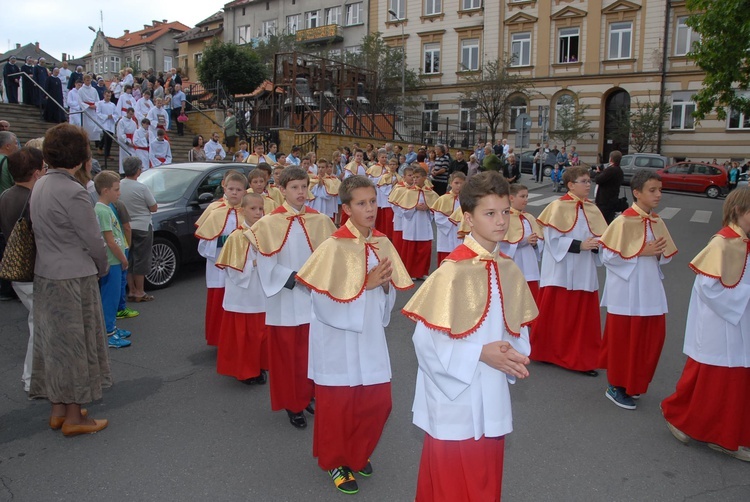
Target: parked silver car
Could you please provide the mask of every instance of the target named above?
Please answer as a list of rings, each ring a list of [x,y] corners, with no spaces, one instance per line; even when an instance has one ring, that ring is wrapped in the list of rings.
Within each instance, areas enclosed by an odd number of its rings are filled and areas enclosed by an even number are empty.
[[[667,157],[658,154],[642,153],[623,155],[620,166],[624,175],[624,180],[625,184],[629,184],[630,180],[637,170],[647,168],[654,170],[654,171],[665,168],[669,164]]]

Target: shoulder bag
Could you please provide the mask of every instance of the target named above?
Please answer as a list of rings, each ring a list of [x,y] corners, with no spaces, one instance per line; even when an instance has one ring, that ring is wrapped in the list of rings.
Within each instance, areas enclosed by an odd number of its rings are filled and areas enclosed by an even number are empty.
[[[7,244],[0,265],[0,278],[10,281],[17,282],[32,282],[34,277],[34,271],[36,252],[36,247],[33,233],[30,222],[24,216],[29,203],[30,195],[29,195],[20,216],[7,239]]]

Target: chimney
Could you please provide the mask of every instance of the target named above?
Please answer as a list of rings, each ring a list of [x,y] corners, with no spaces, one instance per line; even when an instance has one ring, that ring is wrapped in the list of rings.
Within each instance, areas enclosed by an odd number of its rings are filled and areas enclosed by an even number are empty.
[[[168,21],[167,19],[163,19],[162,21],[165,25],[166,23],[167,25]]]
[[[127,35],[131,32],[127,29],[124,30],[124,35]]]
[[[36,51],[39,52],[40,50],[40,45],[38,41],[36,42],[35,43]]]
[[[16,49],[20,49],[21,48],[21,44],[20,43],[16,43]]]
[[[63,62],[67,60],[67,55],[66,53],[62,53],[62,60]]]

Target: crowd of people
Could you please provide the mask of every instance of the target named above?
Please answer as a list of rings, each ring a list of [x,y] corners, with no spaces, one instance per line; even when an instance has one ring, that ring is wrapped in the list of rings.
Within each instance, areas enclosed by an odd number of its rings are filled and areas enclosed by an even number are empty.
[[[306,428],[308,415],[315,415],[312,454],[340,492],[357,493],[357,477],[375,473],[371,459],[391,410],[391,371],[385,334],[398,291],[420,286],[401,312],[417,324],[412,338],[419,364],[412,421],[425,432],[415,500],[496,500],[501,494],[505,436],[512,431],[509,385],[528,376],[530,360],[549,363],[593,378],[607,369],[606,398],[621,409],[633,410],[653,379],[665,339],[667,303],[661,270],[678,250],[657,209],[661,199],[661,179],[654,170],[640,170],[631,179],[632,206],[618,207],[622,174],[617,151],[596,174],[568,158],[560,179],[565,192],[535,218],[525,210],[530,192],[515,169],[512,149],[497,152],[486,144],[481,166],[476,156],[451,158],[445,146],[401,149],[398,145],[340,147],[327,159],[293,146],[287,156],[274,145],[255,144],[251,155],[242,141],[233,158],[256,165],[248,175],[228,169],[220,193],[196,222],[199,253],[206,258],[205,339],[217,349],[217,372],[249,385],[269,384],[272,411],[284,411],[293,428]],[[138,155],[124,159],[122,178],[109,170],[92,176],[88,139],[85,130],[64,123],[49,130],[39,151],[31,147],[9,152],[8,168],[15,184],[0,197],[0,218],[5,236],[20,217],[32,222],[38,250],[33,284],[12,284],[30,312],[29,351],[23,377],[30,396],[51,401],[50,426],[70,436],[101,431],[108,422],[91,418],[82,405],[97,399],[111,382],[107,347],[124,348],[131,333],[118,327],[116,320],[137,315],[125,302],[154,300],[143,289],[143,274],[149,270],[151,214],[158,206],[137,178],[146,166]],[[750,188],[734,190],[724,203],[724,226],[691,263],[695,275],[684,345],[688,360],[675,392],[661,402],[668,429],[681,442],[699,441],[741,460],[750,461],[750,412],[745,395],[750,385],[750,277],[745,272],[750,249]],[[197,136],[189,160],[217,160],[227,155],[216,132],[206,144]],[[602,331],[597,265],[607,271],[601,301],[608,314]],[[12,139],[0,132],[0,153]],[[593,183],[599,184],[595,203],[589,200]],[[434,240],[439,254],[431,275]],[[132,123],[134,107],[128,107],[124,120]]]

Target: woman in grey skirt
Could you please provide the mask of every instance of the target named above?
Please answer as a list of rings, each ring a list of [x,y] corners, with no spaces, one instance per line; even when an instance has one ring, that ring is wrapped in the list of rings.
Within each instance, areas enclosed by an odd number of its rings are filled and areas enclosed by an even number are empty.
[[[35,185],[31,198],[31,216],[37,249],[34,284],[34,342],[30,397],[48,399],[52,404],[49,426],[53,429],[61,429],[65,436],[98,432],[107,426],[107,420],[94,420],[81,408],[82,404],[101,399],[102,389],[112,384],[101,302],[97,278],[106,275],[108,269],[106,249],[88,192],[72,176],[90,157],[89,138],[82,128],[68,124],[59,124],[46,132],[42,154],[50,170]]]

